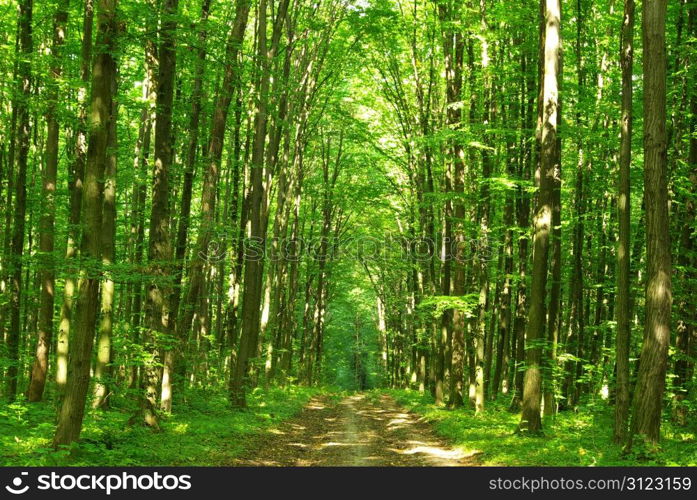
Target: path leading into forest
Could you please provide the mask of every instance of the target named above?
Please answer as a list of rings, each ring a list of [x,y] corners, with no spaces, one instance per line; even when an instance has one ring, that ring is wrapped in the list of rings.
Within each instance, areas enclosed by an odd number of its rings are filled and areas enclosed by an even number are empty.
[[[450,448],[434,434],[429,425],[401,407],[388,395],[371,398],[364,394],[355,394],[337,402],[327,397],[313,398],[300,414],[254,440],[242,456],[235,460],[232,465],[245,466],[468,466],[477,465],[476,457],[466,456],[464,452]]]

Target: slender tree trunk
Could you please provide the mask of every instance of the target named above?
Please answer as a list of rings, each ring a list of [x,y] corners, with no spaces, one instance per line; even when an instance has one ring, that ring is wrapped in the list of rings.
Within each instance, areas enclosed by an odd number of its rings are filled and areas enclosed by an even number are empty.
[[[665,383],[668,349],[670,342],[670,321],[672,301],[670,239],[669,230],[667,173],[666,94],[665,20],[667,0],[646,0],[643,5],[642,31],[643,35],[644,66],[644,195],[646,221],[647,271],[644,340],[639,360],[639,371],[634,395],[632,420],[628,448],[632,447],[633,437],[638,436],[652,443],[657,443],[660,435],[662,400]]]
[[[298,252],[290,255],[290,266],[288,282],[288,291],[285,297],[285,303],[281,308],[281,318],[279,322],[279,333],[282,337],[282,344],[280,356],[280,382],[284,385],[291,371],[291,367],[293,343],[293,333],[296,329],[295,314],[295,306],[297,298],[298,284],[299,261],[301,253],[298,239],[301,235],[300,222],[300,206],[304,173],[302,161],[302,153],[298,152],[299,158],[297,162],[297,167],[293,205],[293,221],[291,231],[290,242],[294,244],[293,252]]]
[[[109,385],[112,373],[111,362],[114,307],[114,280],[112,267],[115,263],[116,225],[116,183],[117,161],[117,126],[118,107],[115,100],[112,104],[111,117],[109,127],[106,160],[104,175],[101,241],[101,257],[104,268],[104,278],[101,288],[101,314],[97,342],[97,353],[94,374],[95,381],[94,396],[92,403],[94,408],[108,407]],[[117,96],[116,79],[115,74],[112,80],[113,89],[112,95]]]
[[[47,131],[44,172],[42,177],[43,189],[42,212],[40,226],[40,249],[44,261],[41,271],[41,287],[39,311],[39,329],[37,337],[36,355],[32,371],[27,397],[29,401],[40,401],[43,395],[48,369],[48,357],[53,331],[53,322],[55,287],[54,243],[55,215],[55,197],[59,148],[59,122],[57,114],[58,86],[62,71],[62,58],[61,54],[65,39],[65,31],[68,18],[69,0],[61,0],[54,15],[53,36],[51,54],[51,80],[48,91],[47,122]]]
[[[451,294],[460,295],[464,294],[464,279],[462,265],[457,259],[463,251],[463,228],[464,208],[459,200],[453,204],[450,199],[451,193],[459,193],[463,191],[464,168],[462,164],[462,148],[457,140],[451,140],[448,148],[452,161],[447,164],[445,169],[444,188],[446,199],[444,210],[442,254],[443,258],[441,292],[444,296]],[[435,404],[442,404],[444,399],[444,382],[446,366],[446,351],[450,351],[450,406],[457,407],[462,406],[462,346],[464,339],[464,327],[463,312],[456,308],[444,311],[441,320],[441,333],[438,340],[435,398]],[[439,7],[445,61],[446,89],[446,124],[452,131],[461,128],[462,111],[455,103],[461,99],[463,51],[464,45],[460,34],[453,29],[454,18],[459,14],[459,8],[443,3]],[[451,281],[451,268],[454,268],[454,275]],[[452,352],[449,344],[452,340]]]
[[[31,97],[31,59],[33,47],[32,32],[32,18],[33,0],[23,0],[19,4],[18,31],[19,35],[18,54],[17,90],[13,100],[13,107],[16,111],[17,121],[16,143],[17,157],[17,173],[14,183],[16,189],[10,253],[11,260],[10,297],[10,327],[7,339],[7,346],[10,362],[7,372],[8,394],[10,400],[15,399],[20,369],[19,349],[20,333],[20,312],[23,289],[22,280],[26,206],[26,183],[31,131],[29,112],[29,101]]]
[[[630,272],[631,231],[630,226],[631,204],[630,176],[631,170],[631,147],[633,120],[632,110],[633,98],[633,41],[635,0],[624,0],[624,12],[621,35],[621,45],[620,62],[622,73],[622,111],[620,135],[618,214],[619,237],[617,251],[617,300],[616,367],[615,414],[613,438],[616,443],[624,443],[627,437],[630,398],[629,383],[629,353],[631,333]]]
[[[6,167],[7,175],[6,204],[4,202],[4,222],[5,226],[3,230],[3,257],[7,257],[7,262],[3,263],[0,290],[7,293],[11,284],[12,262],[11,251],[13,207],[13,196],[15,177],[15,171],[17,120],[17,107],[13,104],[9,127],[7,163]],[[10,304],[6,303],[0,306],[0,334],[5,347],[9,347],[8,343],[10,334],[6,326],[6,317],[9,312]],[[17,80],[19,58],[15,57],[12,74],[13,80]],[[19,53],[19,32],[19,22],[15,40],[15,54]],[[1,370],[0,376],[5,376],[6,370]]]
[[[263,277],[264,262],[263,258],[265,245],[264,236],[263,212],[264,188],[263,184],[264,154],[267,131],[267,101],[269,86],[269,64],[266,43],[267,5],[266,0],[260,0],[259,11],[257,50],[259,63],[262,69],[258,84],[258,103],[254,123],[254,139],[250,177],[249,213],[250,233],[250,244],[254,246],[254,256],[245,255],[244,283],[244,292],[242,306],[242,329],[235,368],[230,382],[230,402],[233,407],[246,407],[247,376],[249,368],[249,361],[256,355],[260,328],[260,311]]]
[[[186,247],[188,232],[196,158],[199,141],[199,128],[201,111],[202,89],[205,66],[207,33],[206,25],[210,8],[210,0],[204,0],[201,7],[200,26],[198,36],[198,46],[194,80],[191,101],[191,110],[188,131],[187,159],[181,198],[181,202],[175,248],[175,266],[174,285],[171,300],[172,319],[178,314],[181,292],[182,271],[186,253]],[[171,412],[172,402],[172,386],[174,374],[175,348],[164,349],[161,388],[161,409],[166,412]],[[184,332],[180,330],[176,337],[181,341]],[[193,307],[190,303],[186,307]]]
[[[514,358],[512,382],[513,394],[509,410],[515,412],[519,411],[522,402],[524,374],[522,367],[525,359],[525,334],[527,318],[526,313],[528,300],[527,277],[529,246],[529,240],[527,236],[530,220],[530,197],[524,188],[519,185],[517,190],[516,211],[516,222],[518,229],[522,234],[518,239],[518,256],[517,283],[515,307],[515,316],[513,324],[513,338],[515,345],[512,351]],[[535,85],[535,72],[528,70],[528,58],[524,53],[521,57],[521,73],[526,75],[524,88],[528,91],[523,93],[521,100],[527,99],[524,116],[521,121],[521,128],[531,130],[534,125],[534,117],[539,115],[540,106],[537,92],[533,92]],[[533,151],[537,154],[537,139],[532,137],[521,139],[520,148],[523,154],[519,165],[521,181],[529,180],[531,176],[533,160]],[[537,102],[537,112],[535,112]]]
[[[499,334],[497,346],[494,376],[490,389],[491,399],[496,399],[497,394],[501,387],[501,382],[507,380],[505,375],[508,362],[509,337],[511,333],[511,303],[512,285],[511,278],[513,270],[513,193],[507,189],[505,200],[503,222],[505,233],[503,247],[503,282],[499,306]],[[513,151],[516,142],[510,141],[507,147],[508,158],[507,159],[508,173],[509,178],[513,178],[515,174],[514,168]]]
[[[162,19],[160,31],[159,64],[157,83],[154,159],[152,194],[152,207],[150,221],[148,258],[152,282],[147,285],[146,306],[146,350],[151,358],[144,365],[143,390],[141,397],[141,411],[145,425],[159,429],[156,411],[157,403],[157,392],[159,379],[157,334],[169,337],[172,331],[171,319],[172,315],[167,280],[170,274],[169,266],[172,256],[172,249],[170,231],[170,204],[169,179],[172,162],[173,139],[172,134],[172,123],[174,84],[176,69],[176,59],[175,36],[177,24],[178,0],[166,0],[163,5]]]
[[[245,228],[247,217],[246,212],[245,180],[244,163],[241,154],[241,134],[243,106],[241,93],[237,95],[235,118],[235,126],[233,138],[234,145],[233,149],[234,155],[235,169],[233,175],[233,197],[231,210],[233,217],[237,222],[237,236],[232,245],[231,253],[235,258],[235,264],[231,270],[228,308],[226,314],[226,337],[229,348],[228,367],[229,374],[233,373],[236,360],[236,347],[238,336],[237,320],[240,294],[240,285],[243,266],[243,259]]]
[[[68,263],[68,273],[65,281],[56,346],[56,381],[59,398],[61,398],[67,381],[70,332],[74,301],[77,285],[76,276],[78,272],[73,263],[79,254],[80,224],[84,173],[87,151],[87,97],[90,80],[92,61],[92,39],[94,12],[93,0],[85,0],[84,5],[81,51],[80,73],[81,85],[78,92],[78,99],[80,106],[75,144],[74,158],[71,166],[72,170],[69,174],[70,210],[69,214],[68,235],[66,247],[66,259]]]
[[[534,243],[531,299],[526,336],[526,342],[531,345],[526,351],[526,369],[524,379],[522,413],[519,431],[533,434],[541,432],[540,400],[541,396],[542,375],[540,370],[541,354],[540,340],[544,339],[545,319],[545,300],[548,269],[549,238],[551,229],[554,177],[559,166],[560,158],[559,144],[557,139],[558,121],[558,82],[561,41],[560,20],[561,12],[559,0],[542,0],[544,4],[544,64],[541,83],[543,110],[541,127],[540,172],[538,200],[534,223]]]
[[[683,296],[679,303],[679,320],[675,345],[679,354],[675,362],[674,372],[677,376],[675,381],[676,391],[673,404],[673,420],[680,425],[687,425],[689,412],[689,405],[685,403],[689,397],[690,383],[692,379],[695,354],[697,350],[697,328],[694,321],[696,310],[693,298],[694,294],[695,267],[697,262],[692,255],[696,246],[694,232],[696,210],[694,197],[697,192],[697,126],[693,118],[689,128],[689,144],[688,159],[690,186],[690,193],[685,203],[684,213],[681,219],[682,230],[680,244],[679,264],[684,268],[684,283]],[[689,32],[694,36],[697,29],[697,9],[694,5],[690,10],[688,18]],[[690,112],[693,117],[697,116],[697,92],[692,87],[690,97]]]
[[[156,83],[155,71],[156,47],[154,43],[150,42],[145,45],[145,77],[142,96],[145,102],[141,114],[141,122],[135,149],[133,168],[136,173],[133,189],[134,208],[132,212],[131,231],[134,239],[133,246],[133,256],[131,264],[142,273],[146,273],[143,269],[143,257],[145,249],[145,208],[147,193],[146,181],[148,177],[148,172],[152,134],[152,127],[155,117]],[[138,279],[133,283],[131,313],[128,319],[131,325],[132,341],[138,344],[141,340],[142,308],[144,295],[142,280]],[[129,389],[134,389],[140,382],[139,372],[141,367],[131,358],[131,366],[129,376]]]
[[[55,448],[69,444],[78,439],[81,431],[90,374],[91,357],[97,319],[100,273],[103,192],[101,182],[105,167],[112,109],[112,104],[116,64],[113,56],[117,33],[116,20],[116,0],[98,0],[98,36],[97,45],[100,51],[96,56],[92,72],[92,85],[87,156],[86,160],[83,208],[84,230],[82,234],[81,251],[84,264],[79,286],[77,314],[75,319],[76,327],[73,338],[69,363],[69,375],[53,442]]]
[[[482,180],[480,186],[478,207],[479,211],[480,239],[478,251],[482,254],[477,256],[477,273],[479,294],[478,307],[478,316],[474,336],[475,362],[475,414],[483,413],[485,404],[485,380],[489,375],[486,370],[485,355],[485,342],[487,311],[489,307],[489,277],[488,262],[490,251],[489,235],[490,229],[490,192],[489,179],[492,174],[492,165],[488,133],[485,136],[485,147],[481,150],[482,160]],[[483,125],[485,129],[490,128],[493,117],[490,61],[488,42],[484,35],[481,42],[481,64],[483,81],[484,107]],[[482,30],[486,33],[488,27],[485,16],[485,2],[481,0],[480,5],[482,13]]]
[[[551,243],[552,248],[550,265],[551,269],[551,281],[549,305],[547,313],[547,343],[545,347],[546,355],[545,363],[547,368],[546,373],[547,377],[544,386],[544,416],[550,416],[556,413],[555,388],[555,373],[557,362],[557,347],[560,325],[561,291],[561,261],[562,257],[561,244],[561,163],[560,159],[555,166],[552,182],[552,214]],[[561,139],[557,135],[557,158],[561,157]],[[560,124],[561,105],[558,105],[558,122]]]

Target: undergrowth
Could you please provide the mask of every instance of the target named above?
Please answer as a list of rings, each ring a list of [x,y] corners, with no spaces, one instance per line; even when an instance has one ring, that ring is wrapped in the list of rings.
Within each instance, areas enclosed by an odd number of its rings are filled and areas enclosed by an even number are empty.
[[[507,411],[508,401],[491,402],[483,416],[475,416],[470,408],[452,410],[435,406],[431,395],[409,390],[384,390],[400,403],[432,424],[436,432],[454,445],[468,452],[483,452],[480,456],[482,465],[534,466],[697,466],[697,435],[696,422],[689,428],[678,427],[665,420],[662,424],[662,439],[658,450],[648,450],[640,444],[635,444],[632,453],[623,456],[621,447],[612,443],[613,412],[605,403],[581,407],[578,412],[563,412],[543,423],[544,436],[540,437],[524,437],[514,434],[521,415]]]
[[[89,411],[86,416],[80,442],[72,454],[67,450],[54,451],[50,446],[55,427],[55,409],[51,403],[29,403],[20,400],[10,404],[0,403],[0,466],[176,466],[197,465],[214,466],[225,465],[242,452],[250,437],[296,414],[312,396],[321,393],[321,389],[292,386],[287,388],[255,389],[248,397],[248,408],[244,410],[231,410],[223,392],[191,392],[176,406],[174,414],[162,415],[160,433],[139,425],[128,425],[129,418],[133,415],[133,406],[125,405],[105,411]]]

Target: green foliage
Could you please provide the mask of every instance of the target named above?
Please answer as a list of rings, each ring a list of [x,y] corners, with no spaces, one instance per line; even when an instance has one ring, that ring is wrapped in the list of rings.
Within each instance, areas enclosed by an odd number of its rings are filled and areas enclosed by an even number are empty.
[[[349,391],[416,383],[417,350],[430,363],[437,352],[445,312],[456,310],[473,319],[479,305],[481,277],[488,276],[486,357],[498,354],[501,284],[509,277],[510,323],[523,324],[530,303],[516,303],[518,291],[530,292],[536,161],[535,103],[538,96],[538,6],[530,1],[515,9],[505,0],[476,3],[336,0],[327,2],[293,2],[271,70],[266,145],[278,132],[278,160],[269,171],[270,148],[263,154],[269,234],[285,212],[288,234],[297,221],[299,237],[317,237],[328,211],[331,241],[339,240],[323,272],[324,298],[318,291],[319,264],[309,257],[301,261],[291,293],[288,267],[264,307],[283,289],[277,306],[293,308],[287,332],[276,331],[278,318],[270,317],[260,339],[273,345],[280,333],[291,333],[291,383],[302,379],[299,351],[315,347],[317,381]],[[221,389],[239,333],[246,286],[232,279],[240,261],[228,251],[251,200],[248,183],[259,102],[260,60],[255,55],[259,9],[254,1],[243,41],[217,186],[215,237],[207,249],[205,296],[187,304],[191,262],[199,255],[194,243],[202,230],[202,187],[209,155],[209,126],[224,72],[225,48],[236,2],[212,2],[205,45],[200,46],[200,0],[180,3],[176,19],[176,94],[172,108],[174,161],[170,173],[171,235],[179,232],[195,73],[200,49],[205,50],[200,126],[192,167],[195,173],[180,284],[180,310],[171,312],[175,324],[184,310],[195,310],[197,332],[184,332],[184,377],[175,373],[174,414],[164,416],[161,434],[125,425],[136,410],[140,390],[125,388],[133,367],[162,366],[159,353],[175,351],[182,337],[151,331],[142,309],[148,286],[170,290],[178,280],[172,262],[148,262],[149,218],[152,211],[153,130],[146,142],[143,116],[164,111],[147,108],[145,46],[160,42],[161,1],[119,0],[118,93],[115,263],[65,259],[70,203],[69,182],[74,174],[81,82],[82,2],[70,2],[56,113],[60,124],[54,253],[39,252],[43,161],[51,70],[51,21],[57,1],[34,0],[30,160],[29,164],[19,359],[9,360],[8,342],[0,342],[0,378],[11,365],[19,368],[20,393],[27,385],[35,350],[41,270],[55,269],[54,312],[57,321],[67,277],[101,271],[115,282],[109,410],[89,413],[74,464],[223,464],[241,449],[241,439],[293,413],[314,392],[307,389],[253,391],[248,412],[230,412]],[[628,458],[607,445],[611,420],[607,397],[613,386],[616,211],[615,189],[620,113],[620,74],[616,46],[622,15],[614,0],[581,0],[562,19],[564,58],[560,96],[562,309],[556,363],[542,363],[544,382],[565,403],[566,381],[583,388],[577,413],[566,413],[547,423],[546,436],[530,448],[510,434],[518,418],[503,411],[504,402],[493,404],[481,418],[431,407],[410,393],[393,393],[432,419],[442,433],[467,446],[481,446],[491,464],[620,464],[640,460],[652,463],[694,463],[694,427],[683,431],[665,423],[662,450],[647,449],[641,442]],[[695,247],[683,249],[683,223],[697,197],[688,151],[695,118],[688,106],[694,97],[697,42],[686,20],[694,1],[669,3],[667,38],[671,227],[674,250],[674,324],[693,322],[695,279]],[[52,452],[49,447],[56,409],[46,403],[28,405],[22,401],[0,407],[0,461],[15,465],[68,463],[68,451]],[[646,263],[643,211],[642,45],[636,25],[634,127],[631,176],[633,325],[631,351],[633,371],[642,341]],[[17,81],[16,1],[0,4],[0,208],[5,246],[9,246],[13,206],[11,153]],[[690,395],[679,403],[691,417],[696,411],[694,375],[680,388],[674,362],[695,359],[672,347],[664,403],[685,392]],[[462,35],[459,96],[449,96],[445,42],[452,31]],[[448,230],[474,246],[473,259],[447,267],[439,257]],[[9,293],[0,293],[0,339],[8,334]],[[12,261],[4,252],[0,261],[0,289],[7,292]],[[267,355],[249,360],[263,385]],[[323,168],[335,160],[340,174],[330,188]],[[553,352],[546,337],[524,346]],[[51,402],[57,392],[51,372],[44,397]],[[583,311],[569,312],[578,285]],[[199,305],[207,307],[209,324],[200,323]],[[426,239],[426,259],[413,256]],[[453,15],[445,19],[438,10],[447,3]],[[296,217],[294,183],[301,186]],[[455,145],[463,147],[459,164],[453,156]],[[585,328],[573,340],[574,321]],[[153,276],[153,263],[169,272]],[[274,276],[267,260],[263,277]],[[313,309],[322,298],[327,311]],[[53,346],[48,366],[55,371]],[[486,239],[486,255],[476,243]],[[290,74],[283,74],[287,54]]]
[[[477,307],[479,298],[477,293],[472,293],[464,296],[455,296],[451,295],[445,296],[428,296],[423,299],[419,305],[420,310],[428,313],[433,318],[440,318],[446,310],[458,310],[464,313],[465,317],[469,318],[474,317],[474,313]]]
[[[483,415],[475,417],[471,409],[448,410],[434,405],[431,396],[408,390],[391,390],[385,391],[410,410],[422,416],[433,425],[436,432],[467,452],[482,452],[481,459],[483,465],[500,466],[622,466],[645,465],[668,466],[697,466],[697,426],[687,430],[675,427],[666,421],[663,426],[663,439],[659,449],[649,449],[641,444],[629,455],[624,455],[622,447],[612,444],[613,411],[606,404],[581,406],[577,412],[563,412],[543,423],[544,436],[532,439],[519,436],[514,432],[520,420],[520,415],[507,412],[508,401],[502,398],[491,404]]]
[[[18,402],[0,406],[0,466],[140,466],[229,465],[231,460],[243,450],[250,437],[290,417],[299,411],[312,396],[321,393],[319,388],[290,387],[283,389],[255,390],[249,399],[248,410],[231,410],[224,394],[207,391],[189,391],[186,404],[179,406],[176,413],[168,416],[161,421],[162,432],[158,433],[139,425],[127,425],[132,414],[126,409],[88,412],[80,442],[76,447],[72,456],[68,450],[53,451],[50,447],[54,426],[54,409],[50,404]]]

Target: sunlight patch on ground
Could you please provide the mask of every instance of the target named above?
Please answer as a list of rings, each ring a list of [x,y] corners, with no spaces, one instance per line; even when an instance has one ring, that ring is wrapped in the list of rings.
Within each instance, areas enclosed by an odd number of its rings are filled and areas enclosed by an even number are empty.
[[[465,457],[463,450],[446,450],[441,448],[429,446],[418,446],[413,448],[401,451],[394,450],[400,453],[410,455],[420,453],[439,458],[448,459],[461,459]]]
[[[357,443],[339,442],[329,441],[331,442],[324,443],[320,445],[320,448],[333,447],[347,447],[360,446],[363,444],[361,443]]]
[[[309,409],[314,410],[322,410],[326,408],[326,406],[318,403],[314,403],[306,407]]]
[[[307,448],[308,446],[307,444],[301,443],[289,443],[289,446],[293,446],[303,448]]]
[[[389,421],[387,425],[388,425],[388,428],[398,427],[402,427],[404,423],[405,424],[409,423],[409,421],[407,418],[403,418],[399,417],[400,418],[395,418]]]

